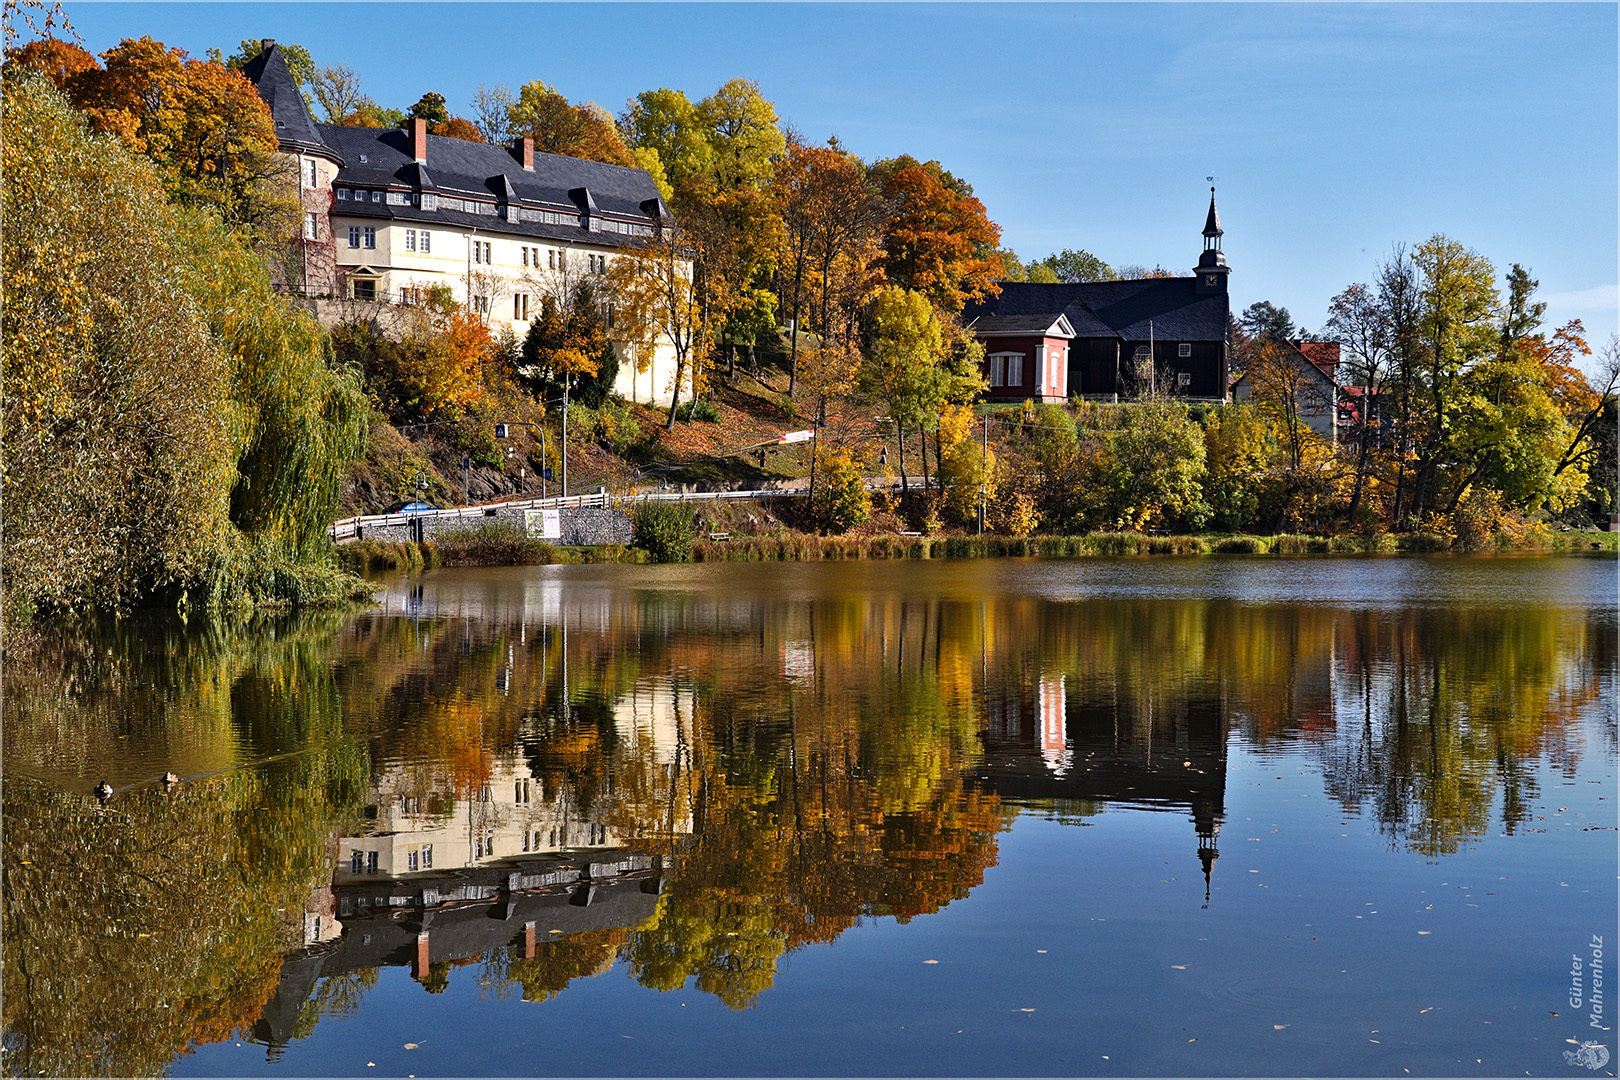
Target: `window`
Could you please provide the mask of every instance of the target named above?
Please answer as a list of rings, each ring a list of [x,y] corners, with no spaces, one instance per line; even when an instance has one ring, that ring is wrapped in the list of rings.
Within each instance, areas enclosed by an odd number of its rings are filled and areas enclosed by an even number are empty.
[[[522,254],[521,259],[521,263],[523,267],[529,267],[529,248],[525,245],[521,250]]]
[[[1020,353],[1003,352],[990,355],[990,385],[993,387],[1021,385],[1024,355]]]
[[[402,812],[408,815],[420,812],[420,798],[416,796],[402,796]]]
[[[1177,373],[1177,384],[1178,388],[1185,388],[1190,386],[1191,382],[1191,377],[1190,373]]]
[[[1192,347],[1190,343],[1180,343],[1178,346],[1178,357],[1186,358],[1192,356]]]
[[[364,853],[357,849],[351,852],[350,867],[350,872],[354,874],[362,873]]]
[[[374,874],[378,872],[378,852],[374,851],[370,851],[366,853],[367,874]]]
[[[408,870],[413,872],[418,870],[419,866],[419,855],[418,850],[413,848],[407,852],[407,866]]]
[[[312,158],[306,158],[304,161],[304,167],[303,174],[304,186],[314,188],[318,183],[318,168],[316,160]]]
[[[376,245],[376,229],[373,227],[363,227],[363,246],[368,249],[375,249]]]
[[[439,198],[436,192],[423,192],[420,197],[420,205],[422,209],[426,211],[437,210],[439,205]]]
[[[376,299],[376,280],[369,278],[361,278],[353,281],[353,299],[371,301]]]
[[[407,229],[404,233],[404,246],[407,251],[416,251],[416,231],[413,229]]]
[[[422,865],[424,869],[429,869],[433,867],[432,850],[432,844],[427,844],[422,846],[421,850],[422,858]]]
[[[513,297],[513,318],[517,321],[528,321],[528,294],[516,293]],[[519,781],[520,790],[527,792],[527,781]],[[527,802],[526,795],[518,798],[518,802]]]
[[[489,298],[486,296],[475,296],[471,298],[471,308],[478,314],[487,316],[489,312]]]
[[[386,195],[386,200],[389,205],[412,205],[412,200],[411,194],[407,192],[388,192]]]
[[[348,230],[348,247],[352,249],[360,247],[361,229],[357,226],[351,226]]]
[[[381,203],[385,201],[385,192],[378,190],[371,191],[371,201]]]
[[[491,244],[486,242],[475,241],[471,241],[473,261],[476,264],[492,264]]]
[[[557,253],[555,249],[548,249],[548,269],[557,269]]]
[[[350,189],[344,188],[339,188],[335,190],[335,195],[338,200],[348,201],[350,197]]]
[[[419,241],[420,245],[419,250],[423,253],[429,253],[431,249],[430,244],[430,235],[429,231],[424,229],[419,232]]]
[[[318,224],[317,215],[311,211],[304,214],[304,238],[307,240],[314,240],[318,238]]]

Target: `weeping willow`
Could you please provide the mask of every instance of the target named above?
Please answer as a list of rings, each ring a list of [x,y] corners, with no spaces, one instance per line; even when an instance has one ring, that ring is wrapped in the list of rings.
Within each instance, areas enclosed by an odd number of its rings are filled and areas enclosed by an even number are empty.
[[[337,503],[339,477],[363,447],[367,410],[356,376],[333,366],[327,338],[314,320],[273,294],[262,260],[213,216],[170,206],[149,163],[111,138],[92,135],[72,107],[44,80],[8,72],[4,81],[3,144],[4,394],[0,457],[5,519],[0,561],[8,626],[44,609],[123,608],[168,597],[197,598],[211,607],[245,602],[322,603],[353,592],[353,582],[330,567],[325,530]]]

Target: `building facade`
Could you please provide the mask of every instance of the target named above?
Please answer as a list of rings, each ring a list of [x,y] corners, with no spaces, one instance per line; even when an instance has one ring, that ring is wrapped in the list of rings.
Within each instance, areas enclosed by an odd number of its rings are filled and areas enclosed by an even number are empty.
[[[1221,248],[1222,231],[1212,193],[1204,231],[1204,248],[1192,276],[1061,284],[1002,282],[1000,295],[969,305],[963,316],[986,347],[987,398],[1051,400],[1071,396],[1110,399],[1139,396],[1148,392],[1169,392],[1192,398],[1226,400],[1230,355],[1228,332],[1230,309],[1227,285],[1228,269]],[[1015,386],[1004,380],[998,386],[992,356],[1021,352],[1029,362],[1039,355],[1048,362],[1060,343],[1064,351],[1064,379],[1037,383]],[[1032,380],[1038,375],[1039,363],[1024,364]],[[1028,328],[1042,326],[1038,343]]]
[[[491,327],[524,336],[547,296],[561,297],[583,282],[605,286],[607,268],[627,250],[669,234],[676,224],[647,171],[537,152],[529,138],[504,147],[427,134],[426,120],[413,119],[401,130],[315,124],[277,44],[267,39],[260,54],[243,69],[271,109],[282,151],[297,165],[303,227],[287,258],[271,268],[280,288],[311,300],[327,322],[350,315],[358,304],[411,306],[423,303],[433,290],[448,289],[452,299],[481,315]],[[614,392],[632,400],[667,405],[674,388],[674,348],[664,345],[646,358],[619,342],[620,374]],[[611,331],[613,320],[612,297],[599,295]]]

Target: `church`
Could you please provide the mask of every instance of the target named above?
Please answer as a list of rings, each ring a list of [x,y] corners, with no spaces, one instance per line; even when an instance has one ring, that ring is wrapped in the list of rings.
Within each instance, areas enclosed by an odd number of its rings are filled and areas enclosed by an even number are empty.
[[[1226,280],[1230,272],[1221,249],[1222,231],[1212,188],[1202,253],[1191,276],[1056,284],[1001,282],[999,295],[968,306],[963,317],[985,348],[986,400],[1060,402],[1072,397],[1113,400],[1166,392],[1193,399],[1225,400],[1228,382],[1230,305]]]

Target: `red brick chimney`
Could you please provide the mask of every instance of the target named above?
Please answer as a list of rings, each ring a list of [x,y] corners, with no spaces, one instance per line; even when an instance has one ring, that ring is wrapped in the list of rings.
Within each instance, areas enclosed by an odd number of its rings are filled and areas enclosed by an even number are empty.
[[[525,137],[514,141],[512,148],[513,156],[518,160],[525,171],[533,171],[534,165],[534,153],[533,138]]]
[[[416,161],[425,164],[427,159],[427,121],[423,118],[417,117],[411,119],[411,147],[413,155]]]

